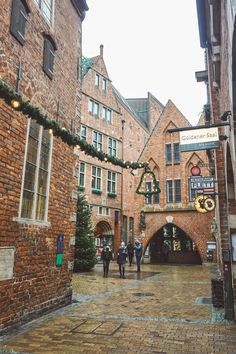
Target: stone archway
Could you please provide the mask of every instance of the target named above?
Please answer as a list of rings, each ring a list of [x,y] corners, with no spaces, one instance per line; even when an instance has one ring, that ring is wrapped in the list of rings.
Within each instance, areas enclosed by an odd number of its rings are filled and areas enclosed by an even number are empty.
[[[211,243],[216,241],[211,231],[211,226],[213,218],[214,212],[215,211],[204,214],[199,213],[194,210],[187,210],[183,211],[181,210],[177,211],[177,210],[173,212],[167,211],[166,212],[162,211],[158,213],[154,212],[146,212],[145,214],[146,226],[145,233],[142,238],[142,241],[144,245],[145,252],[148,253],[150,242],[154,235],[160,231],[165,225],[169,224],[173,224],[179,228],[183,234],[187,235],[187,237],[191,239],[199,253],[202,262],[207,262],[207,246],[209,242]],[[213,262],[217,261],[216,260],[216,250],[214,250]],[[149,258],[147,256],[147,261]]]
[[[176,225],[172,223],[168,223],[161,228],[155,233],[151,239],[149,244],[150,262],[155,264],[162,263],[188,264],[201,264],[201,258],[196,246],[192,239],[180,228]]]
[[[102,250],[104,246],[109,246],[112,251],[114,250],[114,231],[111,227],[110,223],[109,222],[105,220],[101,220],[96,224],[94,233],[95,241],[97,249],[97,254],[98,258],[100,258]]]

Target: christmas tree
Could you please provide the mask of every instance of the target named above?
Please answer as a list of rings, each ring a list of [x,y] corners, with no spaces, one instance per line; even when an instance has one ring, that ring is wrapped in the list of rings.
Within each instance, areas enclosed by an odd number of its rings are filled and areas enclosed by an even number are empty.
[[[84,195],[79,193],[78,195],[77,206],[76,230],[75,243],[75,249],[74,270],[75,272],[84,271],[88,271],[92,269],[96,263],[96,250],[93,238],[91,236],[92,232],[93,232],[91,220],[91,211],[86,199]]]

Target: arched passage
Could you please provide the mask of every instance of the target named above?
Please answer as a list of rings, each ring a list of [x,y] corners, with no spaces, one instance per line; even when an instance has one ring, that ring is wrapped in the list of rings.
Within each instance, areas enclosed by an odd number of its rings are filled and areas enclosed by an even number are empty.
[[[114,245],[114,231],[111,227],[108,221],[103,220],[101,221],[100,221],[96,224],[94,233],[96,246],[97,248],[97,255],[99,259],[101,255],[101,252],[104,246],[109,246],[113,251]]]
[[[155,264],[164,263],[190,264],[201,264],[201,258],[195,244],[189,236],[180,228],[176,225],[172,223],[168,223],[156,232],[151,239],[149,244],[150,262]]]

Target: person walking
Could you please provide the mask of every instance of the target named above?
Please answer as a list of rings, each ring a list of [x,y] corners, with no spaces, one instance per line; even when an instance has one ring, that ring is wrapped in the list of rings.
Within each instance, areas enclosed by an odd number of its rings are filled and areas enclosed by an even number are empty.
[[[117,252],[117,263],[119,266],[120,278],[125,278],[125,267],[127,255],[127,249],[124,242],[122,241],[120,246]]]
[[[143,246],[137,238],[135,242],[135,248],[134,246],[136,258],[137,269],[137,272],[140,272],[141,260],[142,260]]]
[[[130,240],[127,245],[127,250],[129,262],[129,266],[133,265],[132,264],[133,259],[134,255],[134,246]]]
[[[112,258],[112,251],[111,253],[110,249],[108,245],[106,248],[102,250],[101,257],[101,258],[103,262],[103,269],[104,275],[102,276],[107,277],[108,277],[109,267],[110,262]]]

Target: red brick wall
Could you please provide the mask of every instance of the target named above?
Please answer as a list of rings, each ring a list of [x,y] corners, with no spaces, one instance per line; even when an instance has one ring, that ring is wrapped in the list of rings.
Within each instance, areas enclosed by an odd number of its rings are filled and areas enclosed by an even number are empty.
[[[185,231],[188,236],[194,241],[200,253],[202,260],[206,261],[206,242],[215,241],[210,231],[210,227],[213,217],[212,213],[202,214],[198,213],[194,208],[193,203],[189,203],[188,179],[191,175],[190,168],[200,162],[204,166],[200,168],[202,176],[209,176],[209,171],[207,167],[208,161],[205,151],[196,151],[180,153],[180,163],[166,164],[165,157],[165,144],[170,143],[179,142],[179,133],[167,133],[167,128],[182,127],[187,127],[189,124],[173,103],[169,100],[144,150],[141,155],[140,160],[149,161],[150,170],[157,168],[158,173],[159,186],[161,190],[160,197],[160,204],[145,205],[145,197],[141,195],[136,194],[135,199],[135,231],[136,235],[140,235],[140,232],[138,223],[141,209],[145,212],[146,226],[144,242],[144,246],[146,247],[155,233],[163,227],[167,223],[166,216],[173,216],[173,223]],[[181,203],[175,204],[166,204],[166,179],[181,179]],[[138,185],[142,171],[141,170],[136,178],[136,186]]]
[[[4,330],[54,308],[70,303],[72,294],[71,283],[72,272],[68,269],[69,262],[73,260],[73,249],[70,245],[70,237],[74,236],[75,224],[71,220],[71,215],[75,210],[75,204],[72,200],[73,180],[73,150],[57,138],[53,138],[53,146],[49,201],[48,210],[48,223],[29,223],[18,220],[19,205],[23,170],[27,125],[27,119],[23,114],[15,112],[0,99],[0,167],[1,171],[0,182],[0,247],[10,246],[15,248],[13,279],[0,281],[0,331]],[[40,13],[34,1],[27,1],[30,8],[29,18],[26,27],[25,43],[23,47],[9,32],[11,2],[3,0],[0,11],[2,43],[0,61],[0,76],[14,88],[16,83],[16,75],[18,66],[21,61],[23,72],[23,77],[20,83],[20,93],[24,99],[28,99],[44,113],[52,119],[56,118],[57,101],[61,101],[59,115],[61,125],[69,129],[74,118],[79,101],[76,92],[79,87],[76,75],[77,67],[77,59],[80,55],[81,47],[80,19],[71,3],[65,0],[55,3],[54,24],[53,28],[49,27]],[[43,32],[51,34],[57,45],[53,79],[49,79],[42,70],[43,52]],[[64,234],[64,251],[62,267],[56,267],[56,242],[58,234]]]

